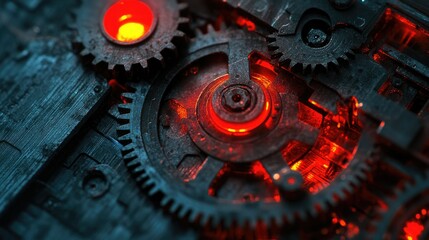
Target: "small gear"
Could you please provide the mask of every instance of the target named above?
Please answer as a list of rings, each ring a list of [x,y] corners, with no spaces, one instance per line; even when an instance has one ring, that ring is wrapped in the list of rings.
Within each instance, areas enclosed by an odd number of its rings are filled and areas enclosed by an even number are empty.
[[[329,66],[338,66],[342,63],[349,61],[354,55],[354,51],[360,47],[364,40],[363,36],[353,28],[344,26],[333,26],[328,15],[321,12],[306,14],[302,17],[296,32],[292,34],[279,32],[268,36],[269,46],[272,51],[272,56],[277,59],[281,65],[300,71],[309,72],[320,70],[327,70]]]
[[[390,239],[407,240],[411,239],[415,240],[420,239],[428,239],[420,237],[427,236],[429,220],[429,174],[428,172],[423,175],[415,174],[414,177],[413,182],[408,182],[402,189],[396,189],[395,196],[385,200],[383,206],[378,209],[376,215],[370,224],[370,230],[365,239],[376,239],[385,240]]]
[[[97,1],[83,0],[83,3],[76,13],[76,22],[74,26],[77,32],[77,37],[76,42],[80,45],[82,57],[89,56],[93,58],[92,63],[96,65],[106,66],[108,70],[115,70],[128,72],[132,70],[147,70],[153,65],[159,63],[164,64],[164,61],[177,54],[177,46],[186,36],[184,31],[190,19],[182,16],[187,7],[186,3],[179,3],[175,0],[105,0]]]
[[[151,86],[143,82],[135,86],[135,92],[123,95],[128,103],[119,106],[121,125],[118,130],[120,142],[124,145],[123,152],[125,163],[140,186],[152,196],[161,197],[160,202],[169,212],[196,224],[215,227],[253,227],[260,223],[280,225],[314,217],[349,196],[365,177],[373,148],[372,131],[363,130],[357,120],[356,101],[352,99],[338,105],[338,114],[330,114],[323,120],[322,114],[317,113],[316,106],[300,101],[299,93],[305,90],[305,83],[299,81],[285,71],[277,73],[264,54],[267,50],[264,39],[255,34],[243,31],[229,30],[217,33],[210,26],[208,33],[200,37],[188,47],[188,56]]]

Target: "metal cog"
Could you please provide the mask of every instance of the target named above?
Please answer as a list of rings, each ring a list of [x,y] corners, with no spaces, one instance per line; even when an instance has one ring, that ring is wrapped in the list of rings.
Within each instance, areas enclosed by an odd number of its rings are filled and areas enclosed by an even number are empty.
[[[389,239],[428,239],[426,238],[415,238],[418,236],[409,236],[412,238],[408,238],[405,229],[406,223],[421,220],[426,216],[426,222],[421,225],[420,237],[428,235],[428,222],[427,211],[429,211],[429,172],[427,172],[423,175],[415,174],[412,182],[408,182],[403,188],[395,190],[395,196],[390,198],[385,201],[386,207],[382,208],[381,207],[377,210],[376,217],[371,221],[369,225],[372,230],[367,233],[366,239],[378,239],[382,240]],[[414,219],[417,214],[419,214],[418,219]],[[421,213],[424,208],[423,214]]]
[[[305,72],[311,72],[317,70],[327,70],[329,66],[338,66],[342,63],[349,61],[355,55],[354,51],[358,49],[363,42],[363,36],[353,28],[341,26],[332,26],[329,17],[324,14],[314,14],[314,16],[310,15],[303,16],[295,34],[286,34],[281,32],[272,34],[267,37],[269,43],[269,47],[272,52],[272,57],[279,60],[280,65],[291,68],[295,70],[302,70]]]
[[[190,20],[182,15],[187,8],[187,3],[179,3],[175,0],[137,0],[143,2],[149,6],[154,13],[155,18],[154,27],[150,35],[141,41],[128,45],[122,45],[108,39],[103,32],[102,27],[103,16],[106,9],[118,1],[112,0],[107,0],[95,1],[83,0],[81,7],[75,12],[76,18],[76,23],[72,26],[76,29],[77,35],[75,41],[82,49],[80,53],[83,57],[89,56],[93,58],[92,63],[94,65],[104,64],[108,70],[123,70],[126,72],[133,70],[147,70],[154,64],[159,63],[164,64],[165,60],[177,54],[177,45],[186,37],[184,30]]]
[[[229,30],[217,33],[210,27],[209,32],[195,40],[188,49],[188,55],[177,66],[161,77],[163,81],[155,81],[152,86],[143,82],[135,86],[135,92],[123,94],[127,103],[119,106],[121,125],[118,129],[119,141],[124,145],[123,150],[124,161],[140,187],[150,195],[161,199],[159,203],[170,212],[195,224],[216,227],[223,226],[228,228],[233,226],[246,227],[253,227],[260,222],[279,226],[285,224],[316,217],[353,193],[354,189],[365,179],[374,145],[371,131],[363,131],[359,141],[359,146],[349,163],[337,176],[330,185],[314,194],[306,193],[295,195],[293,191],[289,191],[291,199],[282,196],[280,201],[233,201],[210,195],[209,187],[214,177],[226,166],[237,168],[257,161],[221,160],[207,154],[202,165],[196,160],[190,166],[197,166],[197,175],[190,179],[184,179],[176,169],[183,162],[181,158],[175,159],[169,158],[170,150],[199,149],[184,156],[201,157],[204,139],[213,137],[192,132],[198,127],[195,118],[177,120],[164,114],[161,106],[173,98],[165,96],[170,89],[175,89],[172,84],[178,82],[176,78],[200,74],[201,69],[192,67],[192,63],[204,58],[209,67],[220,59],[217,57],[207,60],[207,56],[227,56],[229,64],[225,65],[230,76],[240,77],[235,71],[244,72],[231,66],[243,59],[250,61],[249,54],[255,52],[262,53],[267,51],[265,41],[257,35],[243,31]],[[305,139],[309,126],[300,125],[296,129],[276,127],[268,136],[274,136],[277,132],[288,136],[278,141],[287,141],[291,138]],[[184,107],[179,103],[173,101],[171,105],[174,113],[179,115],[194,114],[194,110]],[[261,161],[271,178],[276,179],[269,168],[280,162],[270,160],[274,154],[261,157]],[[177,90],[182,94],[189,95],[194,94],[206,86],[197,81],[191,81],[196,88],[186,92]],[[291,170],[287,176],[299,180],[297,171]],[[235,160],[236,155],[231,155],[219,149],[218,153],[223,152],[225,156]],[[296,122],[299,118],[291,116],[290,122]],[[297,185],[294,181],[285,191]],[[170,145],[162,145],[171,137]],[[287,107],[291,109],[291,113],[296,113],[292,105]],[[248,49],[248,46],[257,46],[257,49]],[[189,105],[195,105],[190,97]],[[203,93],[198,99],[205,99]],[[250,40],[253,45],[246,45]],[[293,85],[297,81],[289,81]],[[281,164],[287,165],[282,159]],[[266,138],[262,137],[262,144]],[[271,151],[266,147],[266,152]],[[287,94],[281,96],[287,98]]]

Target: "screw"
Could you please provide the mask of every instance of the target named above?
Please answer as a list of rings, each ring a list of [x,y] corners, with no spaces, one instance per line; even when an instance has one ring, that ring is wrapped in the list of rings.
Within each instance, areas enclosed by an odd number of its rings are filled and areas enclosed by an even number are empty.
[[[251,103],[251,96],[250,92],[246,89],[242,87],[238,86],[232,86],[227,89],[223,92],[222,99],[222,105],[228,110],[232,112],[242,112],[249,108]]]
[[[328,34],[324,31],[320,29],[311,28],[307,34],[307,41],[309,46],[314,47],[321,47],[326,45],[328,41]]]

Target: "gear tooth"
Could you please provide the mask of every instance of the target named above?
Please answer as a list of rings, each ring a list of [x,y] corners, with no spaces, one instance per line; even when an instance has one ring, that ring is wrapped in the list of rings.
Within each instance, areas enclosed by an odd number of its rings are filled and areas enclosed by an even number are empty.
[[[143,69],[147,69],[148,67],[148,63],[147,59],[143,59],[143,61],[142,59],[140,63],[139,63],[142,68]]]
[[[335,206],[336,202],[335,195],[332,195],[334,196],[329,197],[326,202],[322,202],[321,201],[320,206],[322,210],[323,211],[327,211],[330,205],[331,207]]]
[[[344,54],[342,55],[337,59],[340,59],[344,61],[348,61],[349,58]]]
[[[271,42],[269,43],[268,43],[267,47],[268,45],[268,48],[272,51],[280,49],[279,48],[279,46],[275,43],[277,42]],[[280,52],[281,54],[281,51]]]
[[[124,125],[119,125],[117,128],[118,131],[129,132],[131,128],[132,127],[128,124],[122,124]]]
[[[124,94],[123,92],[121,96],[127,100],[130,101],[134,101],[135,99],[135,95],[134,93],[126,92]],[[131,105],[127,104],[124,105],[127,105],[123,107],[131,108]]]
[[[361,179],[359,180],[363,180],[367,177],[366,176],[365,172],[361,171],[357,171],[355,177],[359,179],[357,180]]]
[[[174,34],[174,37],[183,38],[187,37],[185,36],[187,35],[183,32],[178,30],[176,30]]]
[[[346,199],[347,193],[346,195],[346,190],[349,190],[347,189],[351,187],[347,186],[342,190],[338,191],[336,195],[338,196],[336,197],[340,200],[342,200]]]
[[[183,24],[188,24],[190,20],[189,18],[181,17],[178,19],[178,24],[182,25]]]
[[[132,64],[130,63],[126,63],[124,64],[123,65],[126,72],[127,72],[131,71]]]
[[[132,171],[132,174],[137,175],[141,175],[145,174],[145,167],[140,164],[139,165],[135,167]]]
[[[140,173],[135,179],[137,183],[141,185],[145,183],[149,177],[146,172],[142,172],[144,173]]]
[[[183,219],[184,218],[185,218],[188,213],[189,215],[190,210],[189,209],[184,207],[183,205],[182,207],[178,213],[178,217]]]
[[[346,52],[346,56],[348,53],[348,55],[355,56],[356,55],[354,51],[350,49],[350,50]]]
[[[173,43],[169,42],[165,47],[165,48],[175,52],[177,51],[177,48]]]
[[[274,50],[272,51],[272,55],[277,56],[279,56],[283,55],[282,51],[279,49]]]
[[[171,204],[172,200],[170,198],[166,197],[165,197],[160,201],[160,205],[163,207],[168,206],[166,205]]]
[[[108,63],[108,69],[109,71],[113,71],[116,65],[112,63]]]
[[[86,48],[84,48],[80,53],[81,56],[85,57],[91,55],[90,51]]]
[[[120,120],[126,121],[126,123],[129,123],[129,119],[131,118],[131,114],[120,114],[118,117],[119,121]]]
[[[131,152],[123,156],[123,159],[127,162],[131,161],[137,158],[137,156],[135,152],[133,152],[135,151]]]
[[[127,133],[125,134],[124,134],[118,137],[118,141],[122,143],[129,141],[131,141],[132,137],[131,133]]]
[[[266,35],[266,39],[271,42],[272,40],[273,42],[276,41],[277,35],[275,34],[271,34],[267,36]]]
[[[278,62],[279,60],[279,63],[285,66],[287,66],[292,67],[292,63],[291,59],[287,58],[289,57],[285,55],[283,55],[279,58]]]
[[[304,71],[308,70],[306,69],[309,68],[310,73],[313,69],[313,68],[312,64],[304,63],[302,64],[303,70]]]
[[[148,178],[145,182],[143,186],[141,187],[145,188],[149,188],[147,189],[151,188],[150,189],[155,186],[155,183],[153,179],[152,178]]]
[[[201,214],[201,219],[200,221],[201,225],[205,226],[208,225],[209,217],[207,214]],[[213,222],[212,223],[213,225]]]
[[[129,169],[130,167],[130,170],[134,170],[136,168],[140,165],[140,163],[138,159],[133,159],[129,161],[126,164]]]
[[[122,104],[118,104],[117,106],[120,111],[126,111],[131,110],[131,105],[127,103],[123,104],[122,102]]]
[[[159,186],[158,188],[156,185],[154,186],[148,191],[148,195],[150,196],[154,196],[155,195],[159,192],[160,192]]]
[[[92,61],[92,65],[97,65],[103,61],[98,57],[95,57]]]
[[[170,212],[173,213],[175,213],[180,207],[179,203],[174,201],[171,206],[170,208]]]
[[[164,61],[164,57],[159,53],[158,53],[154,55],[154,58],[160,62],[163,62]]]
[[[208,24],[207,27],[207,32],[210,33],[215,33],[216,31],[213,26],[214,25]]]
[[[193,210],[192,212],[191,210],[189,217],[189,221],[193,223],[197,223],[195,222],[197,221],[199,216],[200,216],[197,211]]]
[[[131,144],[124,145],[121,150],[123,152],[128,152],[133,151],[136,147],[137,146],[133,143],[129,143]]]
[[[294,60],[291,60],[289,65],[290,65],[291,68],[296,67],[299,63]]]
[[[178,6],[179,11],[182,11],[187,9],[188,8],[188,4],[183,2],[181,3],[179,3]]]
[[[332,60],[332,64],[336,65],[334,66],[339,66],[339,63],[337,59],[333,59],[335,60]],[[327,63],[326,65],[328,65]],[[327,69],[327,66],[326,67]]]
[[[358,187],[360,182],[358,178],[353,177],[349,179],[352,185],[356,187]]]

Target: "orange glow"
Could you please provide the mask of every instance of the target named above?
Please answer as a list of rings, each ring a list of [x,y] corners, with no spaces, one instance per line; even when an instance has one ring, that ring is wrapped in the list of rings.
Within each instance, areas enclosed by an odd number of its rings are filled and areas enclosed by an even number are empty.
[[[277,181],[278,180],[280,179],[280,175],[277,173],[273,175],[273,179]]]
[[[405,227],[403,229],[406,235],[407,239],[412,240],[417,240],[420,234],[423,232],[424,228],[422,224],[412,221],[408,221],[410,222],[407,222]]]
[[[256,65],[258,65],[269,70],[274,72],[275,71],[274,67],[270,62],[260,59],[258,61],[257,59]]]
[[[298,169],[302,162],[302,160],[299,160],[299,161],[293,164],[291,168],[291,170],[295,170],[294,171],[298,170]]]
[[[109,7],[105,13],[103,20],[103,28],[106,35],[112,40],[118,43],[125,44],[132,44],[141,41],[150,34],[150,32],[153,27],[155,18],[152,9],[146,4],[137,0],[120,0]]]
[[[241,123],[235,123],[226,121],[222,119],[216,114],[212,108],[210,108],[209,112],[211,117],[213,121],[221,130],[225,130],[230,133],[239,134],[247,134],[251,131],[262,125],[267,119],[270,113],[270,103],[267,101],[263,110],[260,115],[256,118],[250,121]]]

